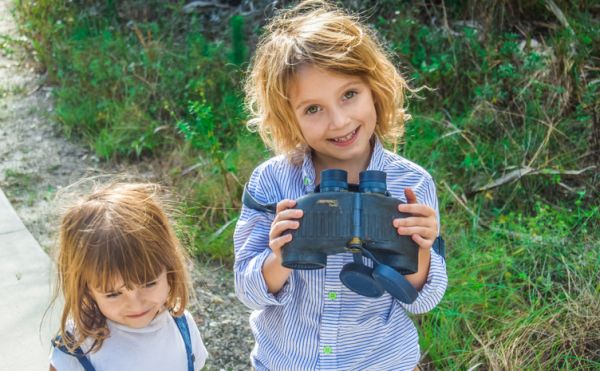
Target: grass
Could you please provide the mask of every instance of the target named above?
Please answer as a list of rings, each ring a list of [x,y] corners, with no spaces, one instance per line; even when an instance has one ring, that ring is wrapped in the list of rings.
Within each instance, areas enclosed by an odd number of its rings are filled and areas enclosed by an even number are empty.
[[[599,8],[590,1],[519,2],[412,2],[380,1],[371,10],[359,9],[377,31],[413,87],[429,87],[409,99],[409,112],[413,115],[398,153],[422,165],[432,174],[438,186],[443,233],[448,243],[449,288],[440,306],[418,320],[426,369],[599,369],[600,325],[598,319],[600,291],[597,269],[600,264],[600,212],[598,207],[600,154],[600,117],[598,56],[600,40]],[[92,7],[88,4],[46,0],[33,2],[16,1],[16,13],[32,54],[55,87],[56,101],[55,113],[67,136],[81,136],[100,158],[110,161],[162,157],[168,165],[170,178],[181,196],[179,232],[197,258],[230,266],[233,259],[231,237],[240,206],[241,189],[255,165],[269,156],[257,137],[245,132],[240,80],[264,19],[251,13],[244,16],[216,9],[203,15],[182,13],[182,3],[125,1]],[[0,39],[0,48],[13,48],[6,40]],[[357,2],[342,1],[350,10]],[[26,181],[15,174],[11,181]],[[210,17],[223,18],[217,25]]]
[[[37,197],[36,188],[36,184],[41,178],[37,175],[16,170],[10,169],[6,169],[4,175],[5,179],[3,183],[3,186],[14,191],[12,192],[19,197],[18,202],[24,203],[27,205],[31,206]]]

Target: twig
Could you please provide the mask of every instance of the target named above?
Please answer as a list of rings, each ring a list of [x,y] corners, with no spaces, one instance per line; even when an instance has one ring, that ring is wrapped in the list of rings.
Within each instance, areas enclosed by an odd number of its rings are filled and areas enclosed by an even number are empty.
[[[488,174],[490,170],[485,167],[485,162],[482,157],[479,153],[476,147],[469,137],[465,134],[463,130],[454,125],[450,120],[443,120],[442,122],[445,126],[454,129],[450,132],[445,134],[440,138],[442,138],[456,134],[460,134],[461,137],[467,142],[474,152],[482,165]]]
[[[469,196],[496,188],[508,183],[518,180],[527,175],[535,175],[539,174],[546,175],[562,175],[577,176],[587,171],[595,169],[597,167],[593,165],[579,170],[566,170],[544,169],[535,169],[528,166],[512,171],[505,175],[481,187],[475,189],[468,192]]]
[[[554,121],[550,120],[549,119],[545,113],[544,113],[549,122],[548,129],[546,135],[544,139],[536,151],[536,152],[529,162],[527,166],[530,167],[535,161],[541,152],[544,147],[546,146],[549,141],[551,135],[554,130],[554,125],[555,127]]]
[[[206,1],[194,1],[192,2],[187,4],[181,9],[185,13],[190,13],[195,11],[196,9],[201,8],[213,7],[224,8],[230,8],[230,6],[229,5]]]
[[[207,242],[210,242],[214,240],[220,236],[230,225],[238,220],[238,217],[235,217],[227,222],[223,225],[215,232],[209,237]]]
[[[453,191],[452,190],[446,182],[442,180],[441,183],[446,189],[454,198],[475,220],[478,224],[480,223],[478,215],[468,207],[464,201]],[[481,225],[485,227],[485,228],[489,228],[485,223]]]
[[[570,25],[566,17],[562,11],[553,0],[546,0],[546,5],[552,13],[556,16],[560,23],[572,33],[573,33],[573,30]]]
[[[471,334],[477,341],[481,346],[483,350],[485,355],[491,363],[492,359],[493,358],[489,348],[489,345],[485,343],[482,339],[472,328],[469,324],[469,321],[465,318],[464,322],[467,328]]]

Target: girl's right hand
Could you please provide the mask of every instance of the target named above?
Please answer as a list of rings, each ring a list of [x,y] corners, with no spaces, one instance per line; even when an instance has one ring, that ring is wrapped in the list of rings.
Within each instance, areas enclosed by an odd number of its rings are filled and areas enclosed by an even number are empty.
[[[269,235],[269,246],[279,261],[281,261],[281,255],[282,247],[293,239],[291,234],[283,234],[286,230],[297,229],[300,225],[298,220],[303,216],[303,211],[299,209],[292,209],[296,204],[296,200],[284,199],[277,204],[276,211],[276,215],[272,223]]]

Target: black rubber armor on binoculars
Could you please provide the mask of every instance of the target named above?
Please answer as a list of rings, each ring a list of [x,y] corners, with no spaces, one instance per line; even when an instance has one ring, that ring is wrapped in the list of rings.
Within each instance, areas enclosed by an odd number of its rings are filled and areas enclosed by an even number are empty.
[[[317,191],[299,198],[295,208],[302,209],[304,213],[298,229],[289,232],[294,237],[282,250],[282,265],[294,269],[319,269],[326,265],[327,255],[336,254],[350,251],[361,253],[363,248],[371,252],[379,263],[388,265],[404,275],[415,273],[418,269],[418,245],[408,236],[400,236],[392,224],[394,219],[410,216],[397,210],[401,200],[389,196],[386,187],[385,173],[378,171],[365,171],[361,173],[359,186],[346,183],[346,171],[334,169],[322,172],[321,183]]]

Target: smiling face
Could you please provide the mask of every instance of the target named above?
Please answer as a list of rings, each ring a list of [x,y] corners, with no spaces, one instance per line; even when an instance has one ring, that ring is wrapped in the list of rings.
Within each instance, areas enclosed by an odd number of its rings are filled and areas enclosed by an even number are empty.
[[[371,89],[361,77],[330,72],[311,65],[301,65],[290,84],[289,94],[291,106],[306,142],[313,150],[313,161],[318,175],[321,170],[332,168],[340,168],[348,171],[351,178],[361,170],[366,169],[370,159],[371,149],[370,140],[373,135],[377,120],[377,115]]]
[[[168,298],[170,290],[167,278],[167,274],[164,270],[156,279],[145,284],[134,288],[130,290],[124,287],[122,279],[115,283],[115,289],[109,292],[101,292],[95,289],[91,289],[92,296],[97,304],[102,314],[108,319],[114,322],[133,328],[142,328],[147,326],[157,314],[165,309],[164,305]]]

